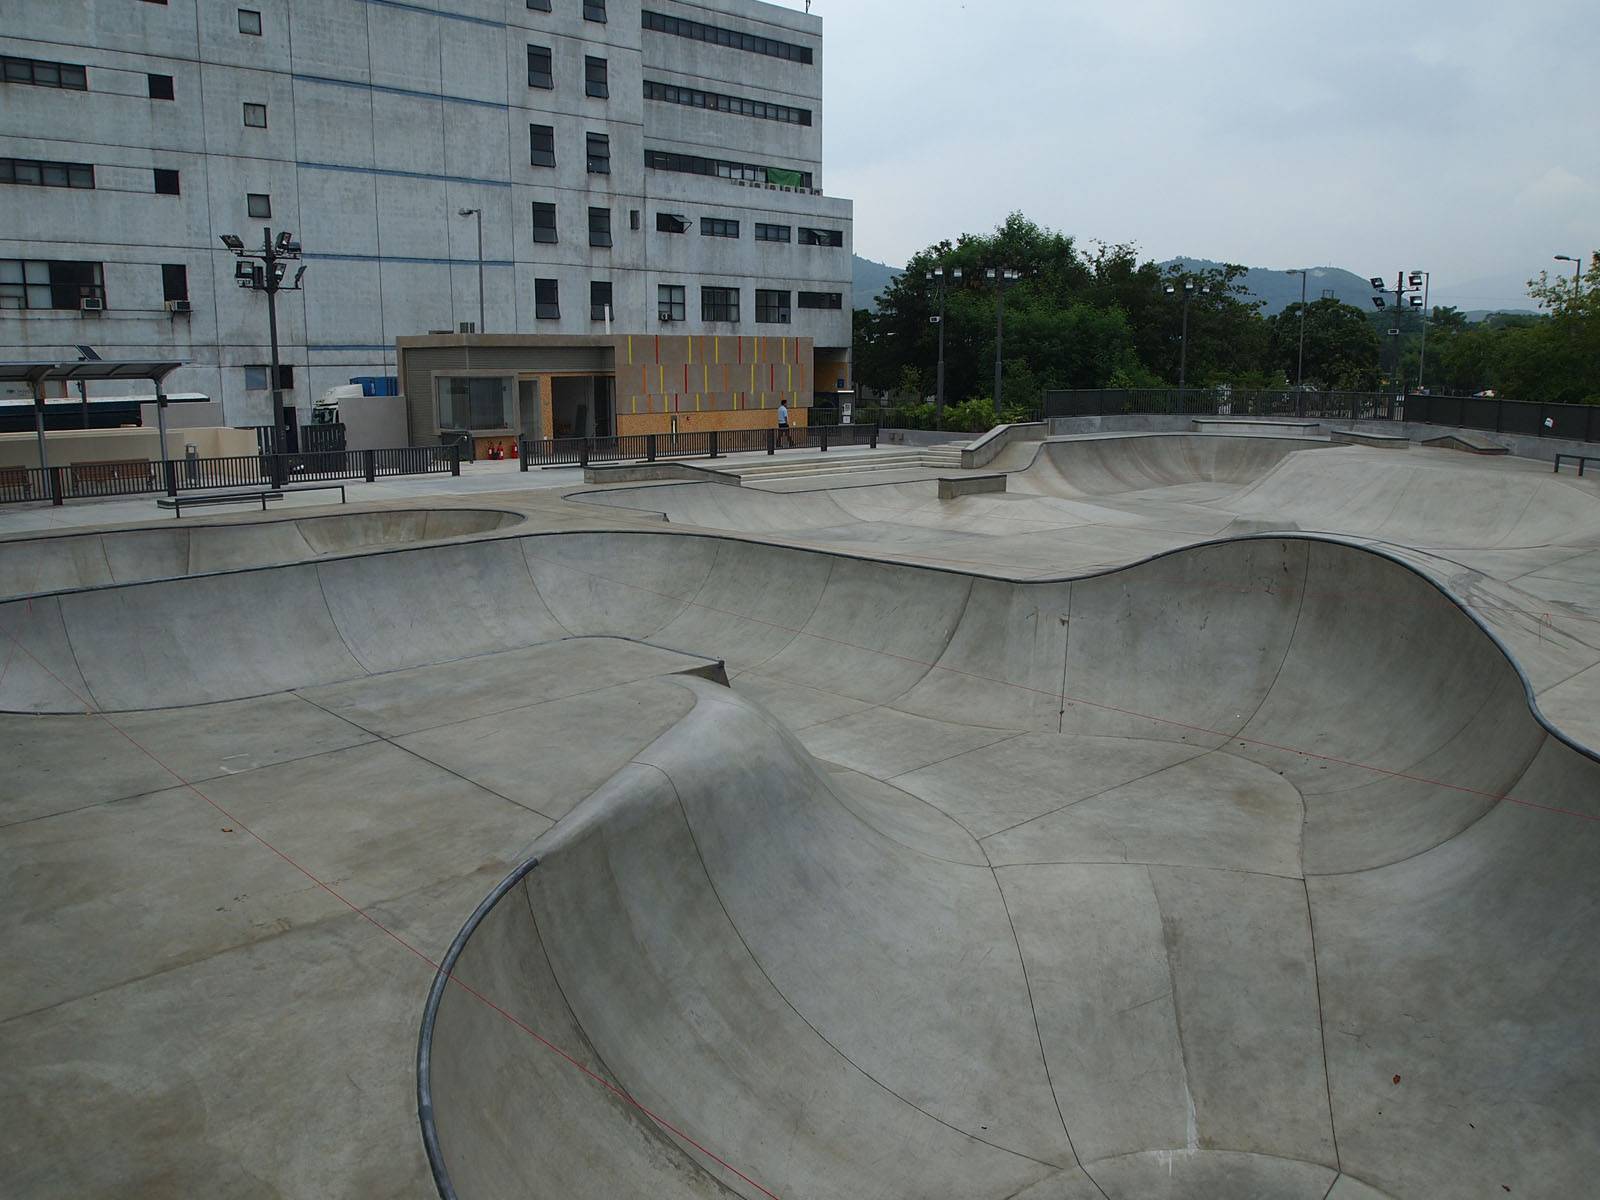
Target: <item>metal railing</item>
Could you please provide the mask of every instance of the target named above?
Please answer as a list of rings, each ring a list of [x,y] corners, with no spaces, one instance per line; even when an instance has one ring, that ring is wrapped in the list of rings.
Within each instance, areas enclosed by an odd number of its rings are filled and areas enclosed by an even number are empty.
[[[1250,390],[1238,389],[1097,389],[1045,391],[1044,412],[1047,417],[1127,415],[1241,416],[1342,420],[1402,420],[1433,425],[1539,437],[1557,437],[1588,442],[1600,441],[1600,406],[1508,400],[1500,397],[1315,391],[1294,389]]]
[[[375,481],[379,477],[439,473],[459,475],[461,458],[457,446],[433,446],[281,455],[263,455],[76,463],[46,468],[14,466],[0,468],[0,502],[47,501],[59,506],[69,499],[161,493],[174,497],[184,491],[291,487],[297,482]]]
[[[693,458],[717,458],[729,453],[763,451],[771,456],[779,447],[779,430],[769,427],[582,438],[522,439],[519,445],[520,470],[527,471],[534,467],[585,466],[599,462],[652,462],[662,459]],[[827,451],[831,445],[877,445],[879,428],[876,423],[791,427],[787,432],[794,447]]]

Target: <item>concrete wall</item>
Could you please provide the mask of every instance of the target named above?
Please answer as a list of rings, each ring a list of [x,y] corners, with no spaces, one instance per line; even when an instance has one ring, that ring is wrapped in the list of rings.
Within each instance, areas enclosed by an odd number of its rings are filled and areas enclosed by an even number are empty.
[[[142,460],[158,461],[161,457],[159,432],[154,425],[146,428],[53,431],[46,434],[46,454],[50,466],[65,466],[73,463]],[[168,427],[167,434],[167,456],[182,459],[186,444],[195,443],[199,457],[249,456],[258,452],[254,431],[217,427]],[[0,467],[22,466],[36,467],[40,466],[37,435],[26,433],[0,434]]]

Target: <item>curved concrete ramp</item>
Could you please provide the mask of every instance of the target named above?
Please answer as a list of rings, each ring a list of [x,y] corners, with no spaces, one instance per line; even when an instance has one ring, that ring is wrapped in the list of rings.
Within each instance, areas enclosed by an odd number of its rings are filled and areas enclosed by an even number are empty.
[[[1068,496],[1099,496],[1199,484],[1240,485],[1259,479],[1296,451],[1331,448],[1326,440],[1306,438],[1254,437],[1183,433],[1095,436],[1045,442],[1028,468],[1019,474],[1018,483],[1046,494]]]
[[[415,509],[345,513],[314,517],[215,524],[173,523],[142,529],[111,530],[0,541],[0,598],[125,583],[261,565],[296,562],[321,556],[466,536],[505,528],[523,522],[524,516],[508,511],[468,509]]]
[[[1086,580],[1020,584],[714,539],[636,534],[532,538],[456,551],[522,555],[526,631],[621,632],[726,658],[734,690],[680,677],[694,708],[534,844],[540,861],[465,938],[453,984],[443,989],[430,1052],[440,1161],[459,1195],[1089,1198],[1283,1196],[1347,1200],[1487,1193],[1581,1195],[1598,1169],[1600,1035],[1584,1017],[1600,976],[1589,942],[1600,899],[1600,765],[1539,723],[1519,674],[1480,627],[1423,578],[1385,556],[1334,542],[1272,537],[1208,545]],[[336,564],[361,589],[364,561]],[[432,584],[405,600],[430,612]]]

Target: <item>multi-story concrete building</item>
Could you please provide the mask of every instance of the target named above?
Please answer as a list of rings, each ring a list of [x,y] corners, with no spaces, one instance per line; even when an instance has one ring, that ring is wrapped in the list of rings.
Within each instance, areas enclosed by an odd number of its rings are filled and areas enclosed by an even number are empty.
[[[398,374],[396,339],[450,333],[465,348],[503,338],[500,388],[427,378],[430,395],[408,396],[413,440],[500,408],[508,432],[627,432],[678,411],[730,412],[775,406],[780,393],[800,408],[849,379],[851,203],[822,193],[821,21],[803,12],[748,0],[195,0],[0,0],[0,359],[75,357],[78,344],[110,357],[170,356],[190,363],[167,386],[222,399],[230,425],[271,424],[267,297],[236,285],[237,260],[220,238],[232,233],[250,248],[286,230],[303,249],[304,288],[277,293],[284,402],[300,419],[322,390],[360,376]],[[680,382],[648,367],[743,364],[752,355],[787,372],[679,372]],[[582,377],[584,404],[552,408],[559,378]]]

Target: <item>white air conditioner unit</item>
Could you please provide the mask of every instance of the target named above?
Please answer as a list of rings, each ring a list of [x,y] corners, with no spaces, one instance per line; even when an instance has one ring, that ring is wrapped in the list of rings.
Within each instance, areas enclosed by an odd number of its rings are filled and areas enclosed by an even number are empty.
[[[735,181],[738,186],[743,186],[748,187],[750,183],[746,180],[740,179]]]
[[[767,190],[776,190],[778,185],[767,183],[765,186]]]
[[[788,192],[792,192],[795,190],[794,187],[788,185],[784,185],[780,187],[780,191]]]
[[[169,313],[176,314],[189,314],[192,310],[191,301],[186,299],[172,299],[165,302],[166,309]]]
[[[80,310],[84,312],[102,312],[104,308],[104,302],[102,298],[96,297],[82,297],[80,300]]]

